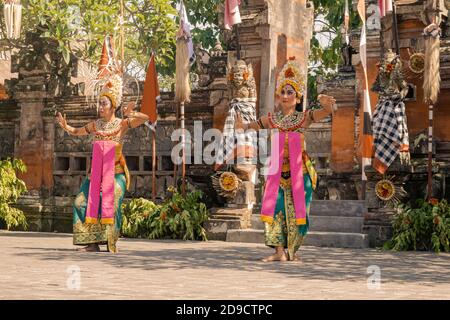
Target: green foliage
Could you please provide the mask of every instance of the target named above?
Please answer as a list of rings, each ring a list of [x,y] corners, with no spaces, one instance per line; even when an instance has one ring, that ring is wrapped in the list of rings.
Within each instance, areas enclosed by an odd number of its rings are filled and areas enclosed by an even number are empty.
[[[436,201],[432,204],[420,199],[418,202],[418,208],[412,208],[406,205],[400,205],[396,213],[393,218],[392,224],[393,228],[393,236],[391,240],[385,243],[384,248],[396,250],[432,250],[438,253],[442,250],[446,252],[450,252],[450,207],[446,200]]]
[[[24,46],[24,34],[28,31],[41,31],[42,35],[59,43],[54,49],[62,54],[64,62],[68,64],[72,54],[91,63],[98,63],[105,34],[115,34],[117,49],[119,37],[117,26],[119,20],[120,8],[120,0],[23,0],[23,27],[22,38],[18,41],[11,41],[9,46],[19,48]],[[163,76],[173,77],[175,69],[175,36],[178,26],[176,7],[180,0],[125,0],[125,65],[129,74],[143,76],[151,51],[156,53],[158,72]],[[308,78],[309,98],[314,106],[317,95],[317,76],[328,78],[335,74],[340,60],[340,49],[343,41],[340,29],[343,23],[344,0],[313,0],[315,8],[315,21],[319,19],[326,22],[321,29],[314,32],[311,44],[310,67]],[[184,0],[190,22],[193,26],[192,35],[195,43],[201,43],[204,48],[209,49],[213,47],[217,38],[222,39],[218,21],[218,5],[222,4],[224,0]],[[350,4],[350,29],[360,26],[360,20]],[[331,39],[328,47],[321,47],[318,39],[325,36]],[[162,88],[170,89],[170,81],[163,83]],[[4,30],[4,19],[0,19],[0,30]],[[0,2],[0,12],[3,11],[3,2]]]
[[[12,227],[16,227],[20,226],[27,228],[26,219],[24,213],[20,210],[11,206],[16,203],[21,194],[27,191],[25,183],[16,177],[16,172],[24,173],[27,170],[25,165],[20,159],[14,159],[12,160],[8,159],[6,160],[0,160],[0,220],[5,222],[8,230]]]
[[[145,225],[146,219],[155,214],[155,212],[159,207],[151,201],[141,198],[137,199],[134,199],[126,205],[124,204],[122,208],[123,215],[122,216],[123,221],[122,224],[122,234],[128,237],[135,238],[144,235],[146,231]]]
[[[190,192],[184,197],[174,189],[171,189],[174,195],[161,205],[156,205],[151,201],[143,199],[134,199],[128,204],[123,206],[123,216],[122,235],[129,237],[139,237],[153,239],[167,238],[189,240],[207,240],[205,230],[202,225],[208,218],[206,205],[200,201],[203,194],[199,191]]]
[[[308,96],[312,107],[316,106],[317,90],[317,78],[329,79],[337,73],[337,68],[341,61],[341,48],[345,40],[341,31],[344,23],[345,0],[313,0],[315,11],[314,13],[315,23],[319,23],[321,27],[313,32],[313,37],[311,41],[309,62],[308,83]],[[349,27],[350,30],[357,28],[361,25],[361,20],[357,13],[353,9],[349,0],[349,12],[350,16]],[[318,39],[328,39],[328,45],[323,47],[320,43]]]
[[[24,36],[27,32],[40,32],[41,36],[58,43],[55,50],[63,55],[65,63],[69,64],[71,54],[89,62],[98,63],[105,34],[113,34],[116,41],[116,48],[119,48],[120,32],[119,28],[120,4],[119,0],[71,0],[67,1],[51,0],[28,0],[23,2],[23,23],[22,38],[18,41],[11,41],[10,46],[15,47],[25,47]],[[173,17],[177,13],[169,0],[126,0],[124,14],[125,50],[125,65],[130,68],[139,65],[144,71],[152,50],[157,53],[158,65],[163,71],[174,63],[175,34],[177,27]],[[3,18],[1,20],[1,30],[5,30]],[[0,4],[1,11],[4,4]]]
[[[206,50],[214,47],[217,38],[221,36],[218,24],[218,5],[224,2],[223,0],[186,0],[184,1],[190,22],[193,26],[192,34],[194,43],[201,43]]]

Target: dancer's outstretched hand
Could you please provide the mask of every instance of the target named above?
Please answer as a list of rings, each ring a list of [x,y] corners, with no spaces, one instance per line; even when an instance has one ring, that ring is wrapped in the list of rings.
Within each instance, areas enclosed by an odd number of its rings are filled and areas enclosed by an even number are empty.
[[[336,101],[334,97],[322,94],[321,93],[318,97],[318,100],[321,105],[328,113],[332,113],[334,110],[336,103]]]
[[[60,112],[58,112],[57,117],[57,121],[60,126],[65,130],[67,129],[67,126],[66,115],[62,116]]]
[[[124,108],[123,113],[125,117],[129,116],[132,111],[133,111],[136,106],[135,102],[129,102]]]

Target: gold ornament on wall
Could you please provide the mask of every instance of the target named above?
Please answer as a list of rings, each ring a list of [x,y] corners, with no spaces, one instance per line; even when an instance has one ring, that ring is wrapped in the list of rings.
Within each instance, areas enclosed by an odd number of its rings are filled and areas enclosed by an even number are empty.
[[[415,74],[417,74],[418,75],[423,73],[424,72],[425,64],[425,55],[422,53],[415,53],[411,55],[409,61],[409,70]]]
[[[399,203],[401,198],[403,198],[408,193],[403,189],[402,185],[399,185],[393,182],[393,177],[386,177],[376,183],[375,188],[375,193],[379,199],[386,203],[386,205],[392,207]]]
[[[242,182],[235,173],[229,172],[222,172],[224,173],[214,175],[212,178],[213,187],[218,193],[220,195],[226,198],[234,198]]]

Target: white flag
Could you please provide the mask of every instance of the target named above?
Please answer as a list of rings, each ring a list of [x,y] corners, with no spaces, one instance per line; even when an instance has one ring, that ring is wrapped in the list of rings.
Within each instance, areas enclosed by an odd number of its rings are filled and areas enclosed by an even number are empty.
[[[181,27],[184,33],[188,40],[189,60],[191,65],[195,62],[196,56],[194,51],[192,38],[191,33],[192,26],[191,25],[188,20],[186,9],[184,5],[183,1],[181,1],[179,14]]]

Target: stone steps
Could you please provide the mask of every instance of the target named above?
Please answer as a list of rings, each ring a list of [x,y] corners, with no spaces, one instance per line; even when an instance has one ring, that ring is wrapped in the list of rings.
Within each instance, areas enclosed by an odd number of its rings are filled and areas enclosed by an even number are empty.
[[[366,248],[369,244],[368,235],[362,233],[364,220],[363,215],[366,210],[364,201],[354,200],[339,200],[335,201],[321,200],[315,201],[311,203],[310,218],[310,230],[305,240],[304,245],[333,247],[356,248]],[[239,242],[264,243],[264,224],[260,219],[260,214],[253,214],[251,218],[251,229],[228,229],[226,236],[226,241]]]
[[[329,216],[320,216],[310,215],[310,231],[334,232],[332,231],[355,233],[360,233],[362,230],[364,218],[360,217],[351,217]],[[260,219],[260,214],[254,214],[251,221],[251,225],[253,229],[264,230],[264,223]]]
[[[313,200],[311,204],[310,214],[316,216],[328,216],[363,217],[366,209],[366,205],[365,201],[361,200]]]
[[[309,246],[328,247],[351,248],[367,248],[369,244],[368,235],[359,233],[324,232],[316,231],[309,231],[305,240],[304,245]],[[248,229],[234,229],[228,230],[227,234],[226,241],[231,242],[260,243],[260,244],[264,243],[264,230]]]

